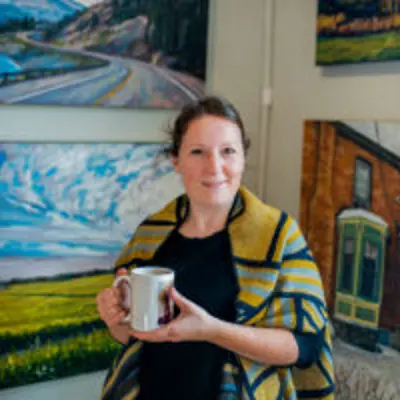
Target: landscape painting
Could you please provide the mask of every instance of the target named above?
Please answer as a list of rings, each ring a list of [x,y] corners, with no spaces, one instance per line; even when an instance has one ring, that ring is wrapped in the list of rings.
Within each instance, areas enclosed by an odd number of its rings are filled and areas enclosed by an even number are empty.
[[[400,56],[400,0],[360,0],[356,1],[342,0],[318,0],[317,31],[316,64],[322,66],[327,65],[399,60]]]
[[[209,0],[4,0],[0,0],[0,103],[139,108],[177,108],[202,96],[205,88]]]
[[[300,224],[321,272],[334,333],[333,352],[337,384],[335,399],[342,400],[375,399],[380,400],[400,400],[400,298],[397,291],[400,286],[400,122],[356,121],[329,121],[311,120],[304,123],[303,159],[301,185]]]
[[[93,144],[1,143],[0,148],[0,397],[2,389],[105,369],[109,367],[119,347],[110,337],[96,310],[95,299],[98,292],[111,284],[113,277],[113,264],[121,248],[128,240],[139,223],[147,216],[181,193],[181,183],[170,162],[162,153],[163,144],[119,144],[101,143]]]

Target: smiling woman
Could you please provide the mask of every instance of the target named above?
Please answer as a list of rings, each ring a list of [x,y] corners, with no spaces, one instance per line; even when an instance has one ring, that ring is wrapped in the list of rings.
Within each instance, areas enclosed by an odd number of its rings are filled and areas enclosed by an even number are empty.
[[[171,149],[172,160],[176,172],[180,175],[190,201],[192,211],[191,216],[182,228],[190,236],[206,236],[216,230],[222,229],[225,224],[226,217],[241,183],[244,168],[245,150],[248,146],[248,140],[245,135],[239,114],[235,113],[236,118],[229,119],[225,116],[228,106],[217,99],[208,99],[209,107],[214,107],[214,114],[193,116],[180,138],[177,133],[174,137],[179,137],[178,149]],[[188,112],[192,106],[188,106]],[[178,120],[177,125],[182,124]],[[181,114],[185,116],[185,111]]]
[[[102,400],[125,398],[145,400],[164,398],[178,400],[214,400],[227,397],[233,400],[252,399],[257,400],[285,398],[296,399],[333,399],[334,379],[331,351],[331,335],[322,284],[318,269],[297,224],[292,217],[263,203],[241,185],[248,140],[239,114],[232,104],[218,97],[206,97],[183,108],[171,131],[172,143],[169,151],[176,171],[182,178],[185,194],[166,205],[162,210],[143,221],[121,253],[116,263],[116,272],[120,274],[138,266],[160,265],[175,270],[175,288],[169,293],[176,306],[175,320],[155,330],[147,332],[134,331],[121,322],[124,314],[120,304],[119,290],[111,287],[100,292],[97,297],[98,311],[114,338],[126,345],[108,373],[103,389]]]

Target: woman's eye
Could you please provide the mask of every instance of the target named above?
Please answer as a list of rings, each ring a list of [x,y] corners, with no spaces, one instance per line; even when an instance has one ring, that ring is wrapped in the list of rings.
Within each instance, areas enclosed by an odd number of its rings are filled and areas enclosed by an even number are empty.
[[[224,154],[230,154],[228,155],[236,153],[236,150],[234,148],[230,147],[226,148],[224,148],[223,151]]]
[[[203,153],[202,149],[192,149],[191,152],[191,154],[198,155],[202,154]]]

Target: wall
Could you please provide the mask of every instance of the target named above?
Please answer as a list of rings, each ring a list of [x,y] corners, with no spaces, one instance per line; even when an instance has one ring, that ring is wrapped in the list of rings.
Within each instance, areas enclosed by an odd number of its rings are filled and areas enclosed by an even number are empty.
[[[315,31],[317,8],[317,0],[274,0],[274,28],[272,64],[272,104],[271,121],[267,149],[267,167],[265,171],[265,198],[269,203],[284,209],[297,217],[300,205],[300,187],[303,123],[304,119],[333,119],[390,120],[399,119],[400,87],[400,62],[393,62],[320,68],[315,66]]]
[[[225,96],[237,106],[243,118],[246,129],[251,141],[251,146],[247,160],[247,166],[244,179],[246,185],[253,190],[261,194],[262,189],[258,185],[257,179],[262,172],[265,159],[264,146],[266,132],[264,128],[265,110],[261,104],[264,76],[269,63],[263,60],[268,52],[265,36],[269,34],[263,23],[271,16],[266,15],[269,11],[268,5],[271,0],[252,0],[248,2],[241,0],[213,0],[215,21],[212,25],[210,63],[209,92]]]
[[[264,68],[264,29],[265,7],[264,0],[253,0],[249,3],[242,0],[211,0],[208,66],[208,91],[228,97],[239,109],[242,114],[253,145],[249,158],[245,182],[252,190],[257,190],[257,174],[260,170],[260,160],[263,155],[263,147],[259,145],[265,137],[260,138],[260,131],[262,123],[262,112],[260,102]],[[162,129],[175,115],[175,111],[145,110],[128,110],[89,108],[75,108],[3,105],[0,108],[0,140],[45,141],[154,141],[165,140]],[[0,396],[2,400],[68,399],[73,398],[89,400],[98,398],[101,384],[104,378],[103,373],[85,375],[57,381],[43,383],[1,391]]]
[[[38,399],[47,400],[51,400],[55,399],[60,400],[80,399],[85,400],[99,399],[101,391],[102,383],[104,382],[105,372],[101,371],[96,373],[79,375],[74,377],[61,379],[56,381],[39,383],[22,387],[14,388],[0,391],[0,398],[3,400],[34,400]]]

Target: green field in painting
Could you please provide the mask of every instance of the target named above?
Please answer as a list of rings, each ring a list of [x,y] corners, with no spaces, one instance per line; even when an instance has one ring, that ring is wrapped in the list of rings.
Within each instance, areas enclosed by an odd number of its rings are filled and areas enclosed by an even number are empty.
[[[317,56],[316,61],[318,65],[326,65],[352,63],[359,63],[369,61],[374,61],[393,60],[400,59],[400,34],[395,32],[384,33],[357,37],[335,38],[319,38],[317,42]]]
[[[111,284],[113,277],[108,274],[69,279],[61,281],[35,282],[13,284],[3,289],[0,293],[0,364],[0,388],[8,387],[62,377],[107,368],[110,364],[120,346],[111,339],[104,324],[99,319],[96,309],[95,299],[98,292]]]

